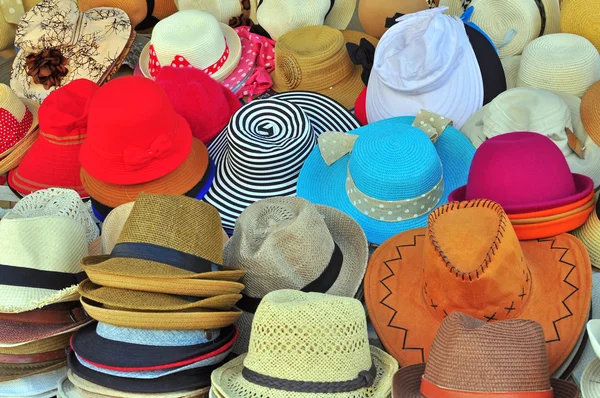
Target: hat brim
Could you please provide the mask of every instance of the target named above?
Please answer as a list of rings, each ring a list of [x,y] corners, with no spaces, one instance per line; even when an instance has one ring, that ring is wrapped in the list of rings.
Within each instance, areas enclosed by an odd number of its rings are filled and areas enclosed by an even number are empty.
[[[402,233],[380,246],[371,257],[365,279],[365,299],[369,315],[376,331],[386,349],[398,360],[402,367],[425,362],[435,335],[441,323],[439,317],[434,317],[422,294],[423,273],[414,271],[422,268],[426,228],[421,228]],[[562,234],[552,238],[520,242],[524,257],[529,267],[534,287],[528,296],[526,305],[517,318],[535,320],[542,326],[546,340],[550,372],[554,373],[570,355],[576,345],[587,320],[591,301],[591,268],[588,256],[581,242],[569,234]],[[461,311],[468,313],[469,305],[467,301]]]
[[[553,220],[549,221],[524,224],[513,224],[513,227],[519,240],[524,240],[545,238],[572,231],[584,224],[588,218],[590,214],[594,209],[594,205],[592,205],[573,214],[563,216]]]
[[[393,381],[393,398],[422,398],[424,397],[420,392],[421,379],[425,371],[425,364],[418,364],[416,365],[408,366],[398,370],[394,376]],[[578,398],[578,391],[576,386],[572,383],[557,379],[550,379],[551,384],[555,398]]]
[[[219,396],[226,398],[238,398],[241,390],[251,394],[272,398],[286,397],[287,398],[301,398],[315,396],[313,393],[307,393],[283,391],[254,384],[246,380],[242,375],[246,353],[230,361],[214,371],[211,376],[212,386]],[[392,377],[398,366],[396,362],[390,355],[379,349],[371,346],[371,358],[377,374],[372,386],[368,388],[373,396],[389,397],[391,393]],[[332,393],[326,395],[332,398],[347,398],[349,393]]]
[[[23,137],[8,150],[0,154],[0,174],[3,174],[17,166],[27,151],[35,141],[37,135],[39,123],[38,122],[38,118],[39,104],[33,100],[21,98],[22,102],[32,114],[32,123],[30,128]]]
[[[16,367],[13,364],[9,367],[4,364],[0,364],[0,382],[5,382],[45,373],[65,367],[65,360],[59,360],[24,366]]]
[[[599,218],[600,210],[600,201],[598,201],[594,212],[590,214],[585,224],[571,233],[582,241],[588,252],[592,266],[598,270],[600,270],[600,216]]]
[[[361,225],[370,243],[380,244],[392,236],[404,231],[425,226],[427,222],[428,214],[414,218],[397,222],[390,222],[375,220],[365,215],[353,206],[346,193],[345,185],[347,176],[348,164],[352,154],[347,155],[328,167],[321,155],[319,148],[315,147],[303,166],[298,180],[297,191],[299,196],[312,202],[333,207],[349,215]],[[434,145],[442,164],[444,184],[444,193],[437,206],[447,203],[449,194],[463,182],[467,180],[470,166],[475,150],[466,137],[453,127],[448,127]],[[396,119],[410,125],[414,121],[414,117],[401,117]],[[360,135],[360,130],[355,130],[353,134]]]
[[[352,74],[345,79],[336,84],[326,87],[320,90],[312,90],[337,101],[348,110],[352,110],[359,95],[365,87],[361,77],[363,69],[360,65],[355,65]],[[379,40],[365,33],[352,31],[342,31],[343,36],[346,43],[350,43],[359,44],[361,39],[364,38],[376,46]],[[278,93],[288,92],[293,90],[287,89],[287,85],[283,76],[281,76],[281,70],[277,68],[270,74],[273,81],[272,90]]]
[[[354,14],[356,7],[357,0],[335,0],[333,6],[325,19],[324,24],[328,26],[332,27],[336,29],[343,30],[347,28]]]
[[[328,206],[315,205],[318,211],[322,215],[333,240],[341,250],[343,257],[343,261],[339,275],[335,282],[328,291],[322,293],[346,297],[355,297],[361,286],[369,256],[368,246],[365,235],[358,223],[344,213]],[[240,331],[240,335],[234,347],[234,353],[247,353],[254,314],[244,311],[236,323]],[[256,297],[250,285],[245,289],[245,294],[251,297]],[[224,259],[228,258],[228,244],[224,250]],[[276,286],[273,290],[291,288],[288,286]]]
[[[215,179],[205,198],[206,202],[214,206],[219,211],[224,229],[233,230],[236,220],[245,208],[256,201],[266,198],[280,196],[294,196],[296,192],[296,176],[288,174],[272,180],[267,181],[261,176],[251,176],[244,174],[241,179],[235,174],[237,170],[230,170],[225,163],[229,153],[229,127],[226,127],[209,146],[209,152],[216,166]],[[274,95],[270,98],[291,102],[303,109],[311,125],[313,133],[317,136],[326,131],[348,132],[361,126],[358,122],[343,106],[332,99],[320,94],[304,91],[293,91]],[[240,180],[244,181],[243,185]]]
[[[242,48],[241,40],[234,29],[224,23],[220,23],[224,36],[230,51],[229,57],[218,71],[211,75],[212,78],[219,82],[223,82],[229,75],[231,75],[239,63],[241,58]],[[150,40],[141,51],[138,64],[140,71],[144,77],[154,80],[154,77],[152,77],[148,68],[149,60],[149,48],[151,44]]]
[[[148,329],[182,330],[215,329],[226,327],[235,323],[241,314],[241,311],[235,307],[229,310],[222,311],[207,309],[193,309],[185,311],[168,312],[119,310],[105,307],[101,304],[88,300],[85,298],[81,298],[82,305],[88,314],[98,321],[124,327]]]
[[[34,324],[10,321],[0,321],[0,342],[5,346],[11,346],[27,344],[27,343],[43,341],[45,339],[51,339],[74,331],[90,323],[93,319],[87,318],[78,322],[70,324],[61,324],[57,325],[47,324]]]
[[[49,337],[38,340],[35,340],[28,343],[16,346],[6,347],[0,347],[0,354],[15,355],[39,354],[58,350],[68,346],[71,335],[69,334],[60,334],[58,335]]]

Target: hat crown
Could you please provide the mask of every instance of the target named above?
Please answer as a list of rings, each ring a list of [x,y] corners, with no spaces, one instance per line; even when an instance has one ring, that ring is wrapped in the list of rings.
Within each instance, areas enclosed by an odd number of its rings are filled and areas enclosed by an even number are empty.
[[[233,236],[227,243],[224,252],[224,265],[242,269],[246,271],[243,281],[246,293],[252,297],[261,297],[276,289],[293,289],[300,290],[321,275],[331,260],[335,244],[322,216],[314,205],[303,199],[295,197],[279,197],[265,199],[254,203],[244,210],[236,222],[236,226]]]
[[[138,197],[116,243],[148,243],[176,250],[197,256],[216,264],[222,264],[222,242],[223,238],[220,217],[216,209],[210,205],[200,201],[180,195],[167,195],[145,194],[141,193]]]
[[[263,375],[293,381],[322,382],[345,381],[355,379],[361,372],[368,371],[372,365],[365,313],[361,303],[355,299],[315,293],[307,293],[290,290],[278,290],[265,296],[258,308],[253,320],[248,353],[244,360],[244,367]]]
[[[541,134],[529,132],[516,132],[502,135],[491,138],[483,143],[476,152],[470,169],[465,196],[466,200],[484,198],[492,200],[507,208],[524,204],[549,201],[563,198],[576,193],[576,186],[567,162],[563,154],[553,141]]]
[[[532,278],[517,237],[505,212],[498,204],[488,200],[476,200],[468,202],[452,202],[435,209],[429,216],[424,248],[423,270],[424,274],[423,296],[433,316],[441,320],[450,313],[460,311],[485,321],[510,319],[516,317],[526,306],[532,284]],[[465,228],[456,228],[460,226],[469,226]]]
[[[461,313],[452,313],[442,322],[430,350],[424,376],[426,380],[441,387],[454,390],[480,392],[518,392],[545,391],[551,388],[544,334],[541,326],[534,321],[518,319],[489,323],[476,319]],[[452,365],[449,367],[449,357]]]
[[[396,201],[417,198],[430,191],[439,183],[443,176],[442,166],[435,147],[427,135],[417,128],[401,122],[399,118],[393,118],[366,125],[357,130],[360,134],[354,145],[349,162],[349,172],[357,188],[367,196],[384,201]]]
[[[0,84],[0,158],[5,153],[13,148],[14,145],[24,138],[32,126],[34,118],[32,113],[11,89],[10,87],[4,84]]]
[[[323,25],[325,22],[325,18],[331,6],[331,1],[325,0],[305,0],[301,3],[293,2],[284,2],[269,0],[260,1],[256,11],[256,22],[268,32],[272,39],[278,41],[284,34],[306,26]]]

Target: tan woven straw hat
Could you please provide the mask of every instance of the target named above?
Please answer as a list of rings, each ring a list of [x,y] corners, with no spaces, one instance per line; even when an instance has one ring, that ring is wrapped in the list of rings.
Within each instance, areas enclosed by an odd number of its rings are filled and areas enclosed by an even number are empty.
[[[212,206],[198,200],[179,195],[141,194],[136,201],[115,246],[109,255],[87,257],[82,260],[82,266],[92,282],[104,286],[137,290],[181,294],[187,294],[180,291],[172,291],[172,284],[183,286],[185,282],[209,281],[213,284],[220,282],[235,282],[243,276],[244,271],[222,267],[223,240],[220,216]],[[171,280],[171,288],[155,283],[159,280]],[[148,284],[155,284],[155,289],[149,290]]]
[[[394,377],[393,398],[430,398],[479,396],[527,396],[565,398],[578,398],[578,389],[574,384],[566,381],[549,378],[544,334],[540,325],[533,321],[517,319],[488,323],[461,313],[456,312],[448,315],[442,323],[433,342],[427,364],[412,365],[399,370]]]
[[[234,233],[224,250],[224,265],[239,267],[247,272],[242,281],[245,286],[244,297],[237,306],[244,311],[237,324],[240,330],[240,335],[234,347],[234,353],[247,352],[253,316],[260,300],[270,292],[281,289],[290,289],[326,293],[338,296],[354,297],[361,285],[368,261],[368,244],[361,227],[349,216],[328,206],[316,205],[297,197],[276,197],[258,201],[246,208],[236,222]]]
[[[585,93],[582,99],[580,111],[581,111],[581,117],[583,125],[592,140],[598,145],[600,145],[600,81],[593,84]]]
[[[361,303],[355,299],[318,293],[308,293],[291,290],[279,290],[266,295],[257,310],[252,328],[249,352],[233,360],[212,372],[211,379],[213,388],[220,396],[228,398],[242,398],[262,396],[272,398],[330,397],[341,398],[382,398],[390,396],[393,373],[397,370],[397,363],[389,354],[369,345],[366,317]]]
[[[80,259],[88,254],[88,246],[83,227],[73,219],[63,217],[43,216],[44,217],[4,219],[0,223],[0,262],[2,270],[2,278],[0,282],[0,312],[11,313],[23,312],[59,302],[76,293],[77,285],[84,277],[79,264]]]
[[[249,0],[175,0],[176,7],[180,10],[197,9],[208,13],[214,16],[219,22],[233,26],[230,22],[234,21],[243,16],[249,19],[251,5]]]
[[[460,16],[471,7],[473,11],[469,21],[474,23],[489,35],[499,52],[500,58],[521,54],[528,43],[541,36],[560,32],[560,11],[559,0],[505,0],[501,1],[493,0],[440,0],[440,6],[448,6],[450,15]]]
[[[379,40],[364,33],[348,31],[343,32],[327,26],[308,26],[291,31],[281,36],[275,47],[275,69],[271,74],[273,81],[273,90],[277,92],[298,91],[311,91],[323,94],[339,102],[347,109],[352,109],[358,96],[365,86],[361,78],[362,66],[353,64],[346,48],[346,42],[358,44],[363,37],[375,46]]]

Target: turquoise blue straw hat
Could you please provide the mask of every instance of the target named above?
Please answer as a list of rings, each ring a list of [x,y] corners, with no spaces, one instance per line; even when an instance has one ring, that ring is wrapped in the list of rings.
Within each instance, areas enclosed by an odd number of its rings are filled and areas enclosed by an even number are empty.
[[[466,183],[475,148],[462,133],[448,124],[442,117],[422,111],[416,117],[397,117],[370,124],[347,133],[324,133],[302,167],[297,184],[297,195],[314,203],[334,207],[355,219],[362,227],[370,243],[378,244],[403,231],[426,226],[429,213],[435,208],[447,202],[450,192]],[[421,128],[412,127],[413,123]]]

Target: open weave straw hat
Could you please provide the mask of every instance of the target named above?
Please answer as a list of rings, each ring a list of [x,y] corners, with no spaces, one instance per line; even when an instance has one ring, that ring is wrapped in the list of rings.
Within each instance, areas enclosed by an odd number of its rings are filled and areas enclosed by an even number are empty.
[[[600,12],[600,3],[595,1],[591,2],[584,0],[562,0],[561,9],[561,26],[562,32],[576,34],[590,40],[600,52],[600,32],[598,28]]]
[[[259,306],[253,323],[248,353],[233,360],[212,372],[211,378],[213,389],[225,398],[241,398],[261,396],[273,398],[330,397],[342,398],[390,397],[393,372],[397,371],[397,363],[391,356],[377,348],[369,346],[366,318],[362,305],[358,300],[318,293],[308,293],[291,290],[279,290],[266,295]]]
[[[524,396],[535,394],[541,397],[568,398],[578,398],[578,389],[573,383],[548,377],[547,357],[543,330],[537,322],[518,319],[488,323],[456,311],[448,315],[441,324],[431,347],[428,363],[401,368],[394,376],[393,398],[424,398],[483,396],[505,395]]]
[[[270,292],[281,289],[290,289],[326,293],[339,296],[354,297],[361,285],[368,259],[368,243],[359,224],[346,214],[327,206],[316,205],[297,197],[277,197],[258,201],[244,210],[236,222],[234,233],[224,250],[224,265],[235,266],[247,271],[242,281],[245,286],[244,297],[237,306],[245,312],[238,321],[240,336],[234,348],[235,353],[247,352],[253,316],[261,299]]]
[[[43,216],[31,218],[3,219],[0,223],[0,263],[3,269],[3,276],[0,282],[0,312],[13,313],[31,310],[61,301],[75,293],[79,282],[83,277],[79,263],[80,259],[88,254],[88,245],[83,227],[75,220],[63,217]]]

